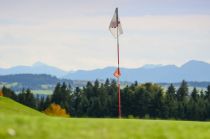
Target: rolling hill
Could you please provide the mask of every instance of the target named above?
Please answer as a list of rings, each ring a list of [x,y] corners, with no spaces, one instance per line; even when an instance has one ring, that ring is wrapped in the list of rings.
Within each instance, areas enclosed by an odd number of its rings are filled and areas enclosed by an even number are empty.
[[[22,115],[37,116],[43,116],[45,115],[33,109],[19,103],[14,101],[14,100],[4,97],[1,97],[0,95],[0,116],[1,114],[8,115],[13,114],[17,115],[21,114]]]
[[[50,90],[54,89],[55,85],[59,82],[61,83],[64,82],[69,85],[72,85],[73,87],[73,81],[71,80],[64,79],[60,79],[54,76],[43,74],[16,74],[14,75],[1,75],[0,78],[0,85],[1,83],[4,84],[11,84],[10,87],[11,88],[16,91],[22,90],[24,88],[28,88],[36,90],[39,89],[44,89],[42,90],[50,89]],[[1,85],[0,86],[1,88]]]

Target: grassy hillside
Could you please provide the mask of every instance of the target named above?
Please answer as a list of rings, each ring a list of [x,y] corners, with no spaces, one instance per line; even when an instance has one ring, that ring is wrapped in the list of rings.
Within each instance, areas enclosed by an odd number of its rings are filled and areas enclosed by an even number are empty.
[[[179,121],[149,120],[125,119],[113,119],[81,118],[62,118],[43,116],[38,112],[26,107],[6,98],[0,97],[0,139],[210,139],[210,122],[195,122]],[[30,116],[35,115],[37,116]]]
[[[45,115],[35,110],[23,105],[12,100],[8,98],[4,97],[0,97],[0,114],[8,115],[12,114],[12,115],[16,114],[15,115],[19,114],[18,115],[20,114],[23,115],[36,115],[38,116]]]

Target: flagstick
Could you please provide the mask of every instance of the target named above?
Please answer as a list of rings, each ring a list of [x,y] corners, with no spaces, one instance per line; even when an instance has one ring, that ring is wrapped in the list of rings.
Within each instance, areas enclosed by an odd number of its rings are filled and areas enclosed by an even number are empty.
[[[118,77],[118,110],[119,118],[121,118],[121,102],[120,89],[120,79]]]
[[[120,75],[118,78],[118,115],[120,119],[121,117],[121,102],[120,87]],[[118,24],[119,20],[118,22],[118,7],[117,9],[117,15],[116,13],[117,19],[117,48],[118,62],[118,73],[120,73],[119,69],[120,71],[120,66],[119,65],[120,61],[119,58],[120,60],[119,53],[119,39],[118,28],[119,30]]]
[[[120,119],[121,117],[121,100],[120,87],[120,77],[118,77],[118,113]],[[119,69],[120,71],[119,62],[119,45],[118,34],[117,37],[117,44],[118,58],[118,73],[120,73],[120,72]],[[118,30],[118,29],[117,28],[117,30]]]

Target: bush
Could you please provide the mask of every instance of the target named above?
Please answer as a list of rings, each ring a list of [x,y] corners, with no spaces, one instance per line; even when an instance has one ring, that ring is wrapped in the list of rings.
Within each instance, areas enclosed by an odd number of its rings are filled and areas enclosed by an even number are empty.
[[[44,113],[51,116],[56,116],[65,117],[69,117],[70,115],[66,113],[66,110],[62,108],[61,107],[60,105],[53,103],[48,107],[48,108],[44,110]]]
[[[132,115],[128,115],[128,119],[133,119],[136,118]]]
[[[0,96],[3,96],[3,93],[1,89],[0,92]]]
[[[150,115],[149,114],[145,114],[144,119],[150,119]]]

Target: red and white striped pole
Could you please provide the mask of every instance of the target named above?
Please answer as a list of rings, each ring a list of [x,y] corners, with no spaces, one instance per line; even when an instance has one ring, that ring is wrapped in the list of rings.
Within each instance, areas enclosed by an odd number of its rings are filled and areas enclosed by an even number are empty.
[[[120,73],[120,56],[119,53],[120,55],[119,44],[119,30],[118,23],[119,25],[118,14],[118,8],[116,8],[116,12],[117,24],[117,51],[118,65],[118,73]],[[120,75],[118,78],[118,117],[121,118],[121,101],[120,86]]]

